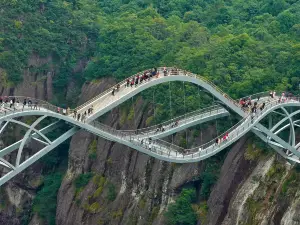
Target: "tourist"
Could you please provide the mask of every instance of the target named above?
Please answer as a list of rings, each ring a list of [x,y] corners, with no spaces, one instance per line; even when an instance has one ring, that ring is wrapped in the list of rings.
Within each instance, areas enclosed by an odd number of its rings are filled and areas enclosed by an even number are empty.
[[[25,105],[26,107],[27,102],[26,97],[23,101],[23,106],[22,110],[23,112]]]
[[[62,110],[63,115],[66,115],[66,109],[64,107]]]
[[[126,87],[129,87],[130,83],[130,80],[128,78],[126,82]]]
[[[85,121],[86,113],[85,111],[82,115],[81,120],[81,122],[84,122]]]
[[[149,143],[149,147],[148,145],[150,152],[152,148],[152,143]]]
[[[135,79],[133,78],[130,85],[131,87],[132,88],[135,82]]]
[[[265,103],[264,102],[260,108],[260,109],[262,112],[265,106]]]
[[[71,114],[70,113],[70,107],[67,107],[67,115]]]
[[[76,119],[77,111],[75,108],[73,118]]]
[[[270,90],[269,97],[273,98],[273,92],[271,91]]]
[[[80,121],[80,117],[81,117],[80,113],[78,113],[77,118],[78,121]]]
[[[60,114],[60,107],[57,107],[57,113]]]
[[[36,100],[35,99],[34,108],[32,109],[36,110],[34,109],[38,110],[37,105],[38,107],[38,101]]]
[[[113,88],[112,93],[113,97],[115,94],[115,88]]]

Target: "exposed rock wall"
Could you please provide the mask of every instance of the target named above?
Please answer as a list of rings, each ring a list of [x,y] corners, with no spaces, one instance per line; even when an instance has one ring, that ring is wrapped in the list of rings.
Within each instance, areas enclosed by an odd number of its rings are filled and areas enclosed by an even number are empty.
[[[73,225],[86,224],[165,224],[163,214],[168,204],[174,200],[174,197],[184,185],[200,175],[203,167],[203,162],[189,164],[179,165],[173,163],[163,162],[119,144],[102,139],[84,131],[79,131],[72,139],[70,148],[68,172],[65,177],[58,195],[57,224]],[[216,224],[224,219],[226,212],[233,190],[236,190],[239,184],[250,174],[255,164],[244,159],[245,144],[248,138],[246,136],[236,144],[229,153],[222,168],[222,173],[220,181],[211,196],[209,205],[211,210],[210,224]],[[124,113],[125,108],[118,108],[108,115],[104,122],[112,126],[121,129],[133,128],[137,124],[144,126],[150,113],[141,99],[137,99],[137,102],[134,107],[134,118],[130,120],[121,118],[123,114],[128,115],[128,111]],[[105,189],[99,197],[93,197],[97,191],[97,185],[92,181],[78,194],[74,186],[73,181],[79,174],[91,172],[100,176],[104,176],[106,180],[115,186],[118,194],[115,200],[110,202],[105,199],[106,194]],[[84,97],[89,98],[96,94],[94,84],[82,92],[81,102],[85,101]],[[97,156],[94,160],[89,157],[91,145],[95,140],[97,144]],[[101,207],[95,212],[91,212],[88,208],[97,201]]]
[[[162,224],[166,224],[163,215],[168,205],[175,200],[182,187],[198,178],[204,169],[205,162],[180,165],[172,163],[163,162],[119,144],[108,141],[84,131],[80,131],[72,137],[69,155],[68,169],[58,194],[56,219],[57,225],[116,224]],[[264,225],[271,224],[294,225],[299,224],[299,192],[293,189],[282,191],[291,176],[290,168],[285,166],[285,161],[279,160],[273,155],[251,160],[245,158],[251,135],[250,133],[230,147],[228,153],[222,166],[220,176],[210,195],[208,202],[209,211],[205,223],[199,220],[198,224],[220,225],[245,224],[259,224]],[[0,208],[0,224],[10,224],[17,225],[21,224],[21,215],[30,214],[31,203],[37,189],[42,167],[37,163],[19,175],[1,189]],[[146,126],[146,121],[153,113],[142,98],[135,99],[134,112],[125,105],[118,107],[111,112],[107,114],[103,122],[119,129],[131,129],[137,126],[142,127]],[[44,80],[34,76],[29,69],[24,72],[24,82],[17,87],[11,89],[0,86],[1,94],[9,95],[9,93],[32,96],[44,99],[53,99],[52,79],[55,74],[50,70],[45,72]],[[114,79],[108,78],[96,82],[83,84],[79,98],[80,104],[98,94],[114,84]],[[93,172],[94,178],[83,189],[79,190],[73,184],[78,175]],[[51,58],[41,60],[36,58],[30,60],[30,65],[42,64],[51,62]],[[44,225],[43,221],[35,214],[29,225]],[[71,82],[66,93],[66,98],[72,98],[75,84]],[[214,134],[209,125],[202,140],[209,140]],[[115,194],[114,198],[110,198],[110,189],[114,190]],[[300,181],[296,174],[295,180]],[[283,200],[285,193],[288,197]],[[271,172],[276,168],[276,173]],[[275,174],[280,172],[280,177]],[[293,186],[298,187],[296,182]],[[199,143],[198,138],[195,142]]]
[[[13,95],[18,96],[26,96],[40,99],[51,100],[53,97],[52,83],[52,79],[55,73],[55,69],[52,65],[52,57],[42,58],[35,54],[32,54],[28,61],[28,67],[23,69],[23,79],[21,83],[14,87],[7,83],[3,82],[3,80],[5,77],[4,71],[0,71],[0,80],[2,81],[0,84],[0,96],[9,96]],[[47,69],[41,70],[37,69],[47,65]]]

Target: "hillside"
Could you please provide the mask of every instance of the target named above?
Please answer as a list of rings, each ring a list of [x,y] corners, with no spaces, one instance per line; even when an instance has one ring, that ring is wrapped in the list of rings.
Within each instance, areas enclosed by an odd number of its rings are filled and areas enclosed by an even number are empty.
[[[262,91],[279,90],[300,94],[300,2],[296,0],[252,0],[246,1],[198,0],[44,0],[0,0],[0,96],[21,95],[44,99],[62,107],[67,106],[73,107],[84,102],[120,80],[145,69],[161,66],[176,66],[202,75],[212,81],[233,98],[237,98]],[[300,175],[298,167],[289,165],[266,145],[250,133],[220,154],[202,162],[183,165],[163,162],[118,144],[104,140],[81,130],[71,139],[0,189],[0,224],[40,225],[128,224],[181,224],[185,225],[206,224],[279,224],[291,225],[299,224],[299,196],[298,190]],[[215,100],[195,86],[176,82],[172,86],[160,85],[133,98],[102,117],[101,121],[118,129],[142,128],[212,104]],[[186,147],[211,140],[221,131],[229,127],[240,118],[233,114],[229,120],[221,120],[193,127],[166,139]],[[1,144],[21,136],[23,132],[12,127],[9,134],[1,137]],[[170,107],[170,89],[173,103]],[[29,144],[28,148],[34,151],[35,147]]]

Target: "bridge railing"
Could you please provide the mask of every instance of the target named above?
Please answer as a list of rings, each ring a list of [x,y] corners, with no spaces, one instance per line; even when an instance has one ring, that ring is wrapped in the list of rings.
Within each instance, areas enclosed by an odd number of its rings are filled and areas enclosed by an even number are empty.
[[[3,96],[2,98],[2,102],[0,105],[0,114],[3,115],[13,114],[21,111],[32,110],[36,108],[38,110],[42,109],[47,110],[53,111],[54,112],[58,112],[58,107],[51,104],[43,100],[38,99],[30,97],[20,96]],[[15,98],[15,102],[12,106],[10,102],[10,101]],[[23,105],[24,100],[26,100],[26,105]],[[60,108],[60,113],[62,113],[62,108]],[[29,99],[31,102],[31,104],[28,103]]]
[[[191,152],[194,152],[198,150],[198,152],[192,154],[192,158],[205,154],[212,152],[220,146],[227,143],[228,141],[232,141],[234,139],[238,137],[248,129],[256,119],[258,119],[269,109],[273,107],[282,103],[279,99],[273,99],[265,105],[264,109],[259,111],[254,114],[256,115],[250,114],[245,118],[240,121],[234,126],[222,134],[218,136],[215,140],[219,139],[220,140],[221,140],[219,144],[216,143],[216,141],[211,141],[199,147],[188,150]],[[286,98],[285,102],[286,101],[295,101],[299,102],[300,98],[298,97],[294,97],[290,98]],[[228,137],[225,141],[224,137],[228,133]]]
[[[144,128],[135,130],[123,130],[121,131],[130,134],[138,134],[136,135],[143,134],[149,134],[149,132],[153,133],[154,132],[158,133],[164,131],[174,128],[180,125],[189,121],[192,121],[199,117],[199,116],[204,117],[210,115],[212,115],[212,113],[218,113],[226,111],[225,109],[219,106],[212,106],[207,108],[201,109],[179,116],[172,119],[159,124]]]
[[[238,138],[249,129],[254,121],[263,115],[265,111],[281,103],[278,99],[273,99],[265,105],[265,107],[262,111],[258,111],[255,115],[249,115],[245,118],[240,121],[235,125],[225,132],[223,133],[213,140],[197,147],[189,149],[185,149],[174,144],[159,139],[155,140],[145,137],[139,137],[134,135],[128,135],[128,133],[120,131],[108,126],[95,121],[93,124],[98,128],[102,130],[118,136],[119,138],[130,141],[134,144],[142,147],[157,154],[162,155],[169,157],[194,158],[206,155],[218,150],[221,146]],[[286,100],[289,101],[293,100],[296,101],[300,101],[299,97]],[[228,138],[224,139],[224,136],[228,134]],[[218,142],[215,140],[219,140]]]
[[[209,80],[204,77],[176,68],[177,67],[157,67],[158,71],[162,71],[165,69],[167,70],[169,75],[181,75],[181,74],[203,80],[206,84],[207,83],[229,100],[236,105],[239,103],[235,103],[237,102],[231,98],[223,91],[213,83]],[[116,84],[109,88],[105,91],[94,97],[76,108],[74,110],[79,111],[86,107],[86,106],[91,104],[106,95],[110,94],[113,90],[114,89],[116,89],[118,85],[121,87],[126,85],[126,82],[128,78],[130,81],[138,75],[142,75],[144,71],[148,71],[152,69],[149,69],[135,74]]]
[[[119,84],[120,88],[126,85],[127,83],[127,79],[131,80],[130,81],[130,83],[133,78],[136,78],[136,76],[141,75],[146,71],[148,71],[152,69],[148,69],[141,72],[139,72],[125,79],[114,85],[98,95],[87,101],[81,105],[75,108],[74,110],[78,111],[77,112],[84,108],[88,105],[96,101],[100,98],[111,93],[115,88],[116,90]]]
[[[233,140],[239,137],[248,130],[254,121],[258,119],[269,109],[277,105],[282,103],[282,101],[295,101],[300,102],[300,97],[284,97],[281,101],[279,96],[274,99],[270,98],[263,110],[259,110],[254,114],[250,114],[228,130],[223,133],[213,140],[197,147],[189,149],[185,149],[174,144],[167,142],[163,140],[151,140],[151,137],[140,137],[133,134],[128,135],[128,133],[121,131],[115,129],[111,127],[100,123],[96,121],[93,121],[92,124],[96,127],[104,131],[115,135],[122,139],[129,141],[136,145],[142,146],[147,149],[158,154],[165,155],[169,157],[191,157],[193,158],[205,155],[215,151],[220,147]],[[37,110],[50,110],[56,112],[57,107],[42,100],[38,100]],[[9,114],[18,112],[23,111],[23,106],[21,100],[28,99],[28,97],[20,96],[12,96],[19,100],[19,106],[21,107],[15,110],[8,111],[5,113],[0,111],[0,113],[5,114]],[[32,106],[25,106],[25,110],[35,107],[35,98],[30,98],[32,102]],[[228,133],[228,138],[224,139],[224,138]],[[6,107],[11,103],[7,102]],[[217,140],[219,140],[217,144]]]

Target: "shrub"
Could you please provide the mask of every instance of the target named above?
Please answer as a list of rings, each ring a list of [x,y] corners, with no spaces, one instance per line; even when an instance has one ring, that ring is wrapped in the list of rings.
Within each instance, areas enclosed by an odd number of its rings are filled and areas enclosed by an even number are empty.
[[[123,212],[122,209],[119,209],[119,210],[112,212],[111,215],[113,219],[117,219],[123,216]]]
[[[200,175],[200,180],[201,178],[202,182],[200,193],[201,197],[205,198],[206,200],[209,196],[211,191],[212,186],[214,185],[218,178],[220,170],[220,163],[219,163],[213,159],[208,159],[207,162],[204,172]]]
[[[202,225],[202,223],[205,224],[207,220],[208,208],[208,206],[206,201],[201,202],[198,206],[198,204],[194,204],[193,207],[194,210],[196,211],[198,218],[201,222]]]
[[[196,192],[194,188],[189,188],[191,189],[183,189],[181,193],[178,198],[177,198],[175,203],[170,204],[166,213],[165,212],[165,216],[167,223],[167,224],[172,225],[179,225],[177,224],[184,225],[192,225],[196,224],[197,220],[197,216],[193,208],[192,209],[192,204],[196,199]]]
[[[96,159],[97,157],[97,140],[93,140],[91,144],[89,145],[89,149],[88,154],[89,152],[89,158],[92,159]]]
[[[110,183],[108,185],[108,192],[107,199],[110,201],[114,201],[117,195],[115,188],[116,189],[114,184]]]
[[[87,173],[85,174],[81,174],[74,180],[74,184],[76,188],[76,192],[82,188],[83,188],[88,184],[90,180],[93,176],[93,174],[91,173]]]
[[[56,206],[57,204],[57,193],[61,184],[62,178],[62,174],[58,173],[56,173],[45,177],[44,182],[44,184],[42,188],[37,194],[33,201],[33,211],[36,213],[50,225],[55,225]]]

